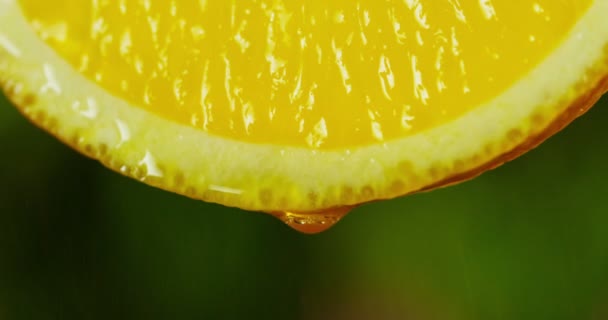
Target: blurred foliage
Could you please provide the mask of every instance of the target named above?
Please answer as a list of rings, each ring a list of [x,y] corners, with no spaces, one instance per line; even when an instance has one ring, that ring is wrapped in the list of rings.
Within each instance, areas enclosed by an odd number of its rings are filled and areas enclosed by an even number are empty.
[[[608,319],[608,145],[608,101],[606,97],[586,115],[533,151],[470,182],[432,192],[361,206],[326,233],[313,236],[298,234],[270,216],[209,204],[161,191],[123,177],[76,153],[29,123],[0,96],[0,184],[0,319],[107,319],[112,317],[154,319],[436,319],[448,320],[474,319]]]

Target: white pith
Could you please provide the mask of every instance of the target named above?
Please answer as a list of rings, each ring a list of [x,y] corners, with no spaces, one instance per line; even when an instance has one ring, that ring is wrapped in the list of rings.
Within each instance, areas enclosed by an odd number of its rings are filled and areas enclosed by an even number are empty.
[[[196,129],[160,118],[109,94],[80,74],[37,37],[23,16],[16,0],[0,0],[0,82],[10,87],[15,99],[32,93],[36,98],[32,104],[23,107],[22,112],[32,118],[43,112],[46,118],[59,120],[58,125],[46,128],[61,139],[80,149],[90,144],[90,155],[98,158],[108,166],[153,185],[201,199],[253,210],[276,211],[283,210],[314,211],[329,207],[354,204],[381,198],[389,198],[415,191],[455,175],[472,170],[521,144],[527,137],[540,133],[576,99],[581,92],[595,87],[599,77],[589,71],[600,66],[605,67],[606,49],[608,45],[608,0],[596,0],[558,49],[524,78],[499,96],[453,121],[417,134],[381,144],[357,148],[352,150],[326,151],[285,146],[249,144],[211,135]],[[98,154],[101,144],[107,148],[106,155]],[[517,134],[506,137],[516,129]]]

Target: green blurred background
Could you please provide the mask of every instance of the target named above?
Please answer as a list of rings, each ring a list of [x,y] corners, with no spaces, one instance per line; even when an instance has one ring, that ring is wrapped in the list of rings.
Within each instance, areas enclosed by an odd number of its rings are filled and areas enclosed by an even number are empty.
[[[481,319],[608,319],[608,101],[606,97],[591,111],[537,149],[508,164],[466,183],[428,193],[361,206],[326,233],[312,236],[297,233],[270,216],[209,204],[164,192],[123,177],[82,156],[27,122],[4,98],[0,97],[0,184],[0,319],[99,319],[118,318],[151,319]]]

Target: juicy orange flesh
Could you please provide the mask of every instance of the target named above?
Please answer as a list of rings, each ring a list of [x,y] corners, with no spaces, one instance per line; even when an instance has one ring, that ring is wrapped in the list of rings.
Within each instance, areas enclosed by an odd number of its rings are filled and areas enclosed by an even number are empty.
[[[329,0],[306,1],[268,0],[229,1],[191,0],[90,0],[58,0],[54,1],[20,0],[23,10],[40,36],[77,69],[111,93],[166,118],[221,136],[250,142],[280,144],[313,148],[344,148],[391,140],[413,134],[449,121],[499,94],[524,75],[558,45],[578,19],[590,6],[591,0],[429,0],[425,1]]]

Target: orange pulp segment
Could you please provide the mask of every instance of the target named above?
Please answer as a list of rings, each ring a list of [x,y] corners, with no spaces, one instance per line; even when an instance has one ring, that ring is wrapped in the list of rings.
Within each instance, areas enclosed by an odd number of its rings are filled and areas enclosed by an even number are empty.
[[[21,6],[37,33],[70,63],[109,92],[163,117],[198,128],[211,134],[254,143],[267,143],[325,149],[354,147],[404,137],[449,121],[497,95],[525,74],[557,46],[590,4],[590,0],[563,1],[483,0],[381,1],[374,0],[298,1],[119,0],[115,1],[79,1],[77,6],[67,0],[52,1],[22,0]]]

